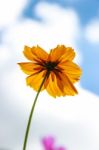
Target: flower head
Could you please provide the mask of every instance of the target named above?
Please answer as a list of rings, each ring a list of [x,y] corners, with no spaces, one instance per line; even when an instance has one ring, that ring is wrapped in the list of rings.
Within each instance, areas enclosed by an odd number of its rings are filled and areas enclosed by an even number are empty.
[[[46,148],[43,150],[53,150],[54,146],[54,143],[55,141],[53,137],[44,137],[42,140],[43,147]]]
[[[45,137],[42,139],[42,143],[44,148],[44,150],[67,150],[67,149],[61,146],[56,147],[55,144],[55,139],[53,137],[49,136],[50,137]]]
[[[39,88],[42,82],[44,77],[46,76],[46,79],[43,85],[41,90],[42,90],[46,89],[49,94],[54,97],[59,96],[72,95],[72,96],[78,93],[76,89],[73,84],[79,80],[82,72],[79,66],[73,62],[74,56],[75,58],[75,53],[73,49],[70,47],[66,47],[63,45],[58,45],[56,48],[52,49],[51,49],[49,54],[40,47],[38,46],[30,48],[31,47],[25,46],[23,52],[25,56],[30,62],[28,62],[18,63],[23,71],[29,76],[26,79],[26,83],[35,90],[38,91]]]

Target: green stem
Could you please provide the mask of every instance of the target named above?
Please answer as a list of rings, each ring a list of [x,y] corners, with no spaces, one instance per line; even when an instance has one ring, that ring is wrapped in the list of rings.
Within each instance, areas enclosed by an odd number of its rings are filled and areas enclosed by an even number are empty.
[[[47,72],[40,86],[36,96],[33,104],[32,107],[28,121],[28,122],[25,135],[24,141],[23,150],[26,150],[27,141],[30,128],[30,126],[33,114],[34,110],[37,100],[38,97],[42,87],[49,73]],[[38,82],[39,82],[39,81],[38,80]]]

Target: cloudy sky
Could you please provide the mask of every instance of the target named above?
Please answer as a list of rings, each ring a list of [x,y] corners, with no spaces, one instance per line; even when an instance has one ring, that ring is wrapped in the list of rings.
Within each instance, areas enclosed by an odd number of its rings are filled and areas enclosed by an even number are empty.
[[[79,91],[79,95],[74,97],[69,97],[59,98],[54,101],[52,97],[48,96],[46,92],[41,93],[37,107],[35,110],[35,116],[31,130],[30,141],[28,149],[32,150],[31,149],[32,145],[36,149],[41,150],[40,139],[42,137],[49,134],[53,134],[53,136],[57,137],[58,141],[68,148],[70,150],[99,150],[99,120],[98,116],[99,112],[99,89],[98,85],[99,79],[99,72],[98,68],[99,60],[99,1],[97,0],[28,0],[19,0],[15,1],[11,0],[7,1],[7,0],[0,1],[0,68],[1,70],[0,75],[1,79],[0,90],[0,150],[21,150],[22,146],[23,138],[29,113],[34,98],[36,93],[31,89],[25,85],[25,75],[21,72],[16,63],[22,61],[27,60],[23,57],[22,53],[24,45],[34,46],[38,44],[49,52],[49,49],[53,48],[58,44],[64,44],[67,46],[72,46],[77,53],[75,60],[83,69],[83,74],[80,83],[76,85]]]

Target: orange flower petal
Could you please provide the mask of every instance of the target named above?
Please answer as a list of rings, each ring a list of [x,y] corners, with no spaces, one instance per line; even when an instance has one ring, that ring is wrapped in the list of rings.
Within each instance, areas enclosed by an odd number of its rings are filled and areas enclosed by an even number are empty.
[[[57,84],[60,89],[62,93],[62,97],[63,96],[67,95],[65,91],[64,90],[64,86],[65,86],[63,82],[61,82],[63,81],[58,78],[57,79]]]
[[[56,75],[52,72],[49,76],[48,81],[46,88],[47,92],[52,96],[54,97],[58,96],[62,96],[63,94],[59,86],[58,87],[57,79]]]
[[[34,55],[33,55],[30,47],[26,46],[24,46],[24,50],[23,53],[27,59],[33,61]]]
[[[70,88],[65,84],[63,83],[65,82],[57,78],[57,83],[62,92],[62,96],[70,95],[74,95],[74,92],[71,92],[71,88]]]
[[[48,83],[46,87],[47,92],[52,96],[55,98],[56,98],[56,92],[53,86],[54,82],[54,80],[52,80],[52,77],[50,73],[48,80]]]
[[[70,47],[66,47],[66,51],[60,58],[59,60],[60,62],[69,61],[67,60],[72,61],[74,59],[75,55],[75,54],[74,50]]]
[[[57,78],[55,74],[54,77],[55,75],[54,80],[54,86],[57,93],[57,96],[63,96],[64,94],[60,87],[59,85],[58,87],[58,76]]]
[[[59,65],[60,68],[62,68],[62,72],[63,72],[67,75],[71,82],[72,81],[74,83],[78,81],[79,80],[82,73],[82,71],[80,67],[76,64],[74,62],[68,61],[67,62],[61,63]]]
[[[47,52],[45,52],[42,48],[38,46],[30,48],[31,47],[26,46],[25,45],[24,50],[23,52],[26,58],[32,61],[36,61],[47,60],[48,56]]]
[[[42,82],[46,73],[46,71],[42,71],[42,72],[35,74],[32,75],[27,77],[26,80],[27,85],[28,85],[34,89],[34,90],[38,91],[38,89],[39,89]],[[45,89],[44,85],[43,84],[41,91]]]
[[[18,64],[21,68],[23,72],[29,75],[30,75],[36,72],[35,69],[36,67],[37,69],[37,65],[31,62],[26,62],[28,63],[24,62],[22,63],[18,63]]]
[[[74,56],[75,58],[75,53],[73,49],[69,47],[65,47],[64,45],[58,45],[58,46],[50,51],[50,60],[53,61],[58,61],[56,60],[60,61],[69,60],[73,60]]]
[[[37,47],[32,47],[32,52],[38,59],[43,60],[47,60],[48,58],[48,53],[42,49],[42,48],[37,45]]]
[[[60,74],[62,85],[63,85],[64,95],[73,95],[78,94],[77,90],[76,89],[68,77],[63,73]]]

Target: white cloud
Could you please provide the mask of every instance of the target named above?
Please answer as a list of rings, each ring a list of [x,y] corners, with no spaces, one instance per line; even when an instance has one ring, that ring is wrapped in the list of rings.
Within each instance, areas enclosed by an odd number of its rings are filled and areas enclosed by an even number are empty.
[[[95,43],[98,44],[99,42],[99,19],[97,18],[95,19],[94,19],[90,22],[89,23],[86,27],[85,32],[85,36],[88,41],[95,44]]]
[[[62,9],[58,6],[57,5],[53,5],[53,6],[46,3],[39,3],[35,11],[38,15],[42,17],[43,21],[42,23],[31,20],[22,20],[21,22],[17,22],[9,27],[7,32],[5,33],[4,40],[5,40],[11,44],[20,46],[20,44],[21,42],[21,45],[28,44],[34,45],[39,43],[47,49],[52,47],[55,46],[60,43],[61,45],[61,43],[69,45],[75,45],[75,42],[79,36],[80,29],[79,28],[79,19],[75,11],[71,9]],[[9,38],[9,42],[8,40]]]
[[[24,7],[27,1],[28,0],[15,0],[17,1],[13,0],[2,0],[4,1],[0,0],[0,27],[5,27],[10,24],[14,22],[12,21],[15,21],[18,16],[19,18],[19,16],[22,11],[22,10]]]
[[[4,68],[2,67],[8,62],[11,57],[11,55],[8,50],[8,47],[5,45],[1,45],[0,48],[0,68]]]

